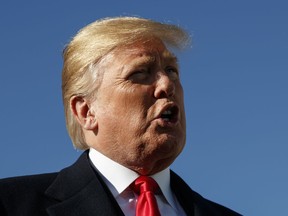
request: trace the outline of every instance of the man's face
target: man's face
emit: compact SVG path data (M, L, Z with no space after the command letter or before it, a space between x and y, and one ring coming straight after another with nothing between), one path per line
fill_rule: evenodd
M136 43L128 48L117 48L100 62L102 71L99 73L104 73L102 82L96 94L95 101L91 104L91 108L95 111L98 124L97 132L93 132L97 135L97 142L88 144L113 160L143 175L150 175L164 169L170 165L182 150L185 144L186 131L183 92L179 77L179 73L176 58L169 52L161 41L155 39L145 43Z

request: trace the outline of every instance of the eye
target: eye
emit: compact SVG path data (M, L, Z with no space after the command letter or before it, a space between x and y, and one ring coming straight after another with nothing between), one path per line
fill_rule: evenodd
M179 77L179 73L177 68L175 67L170 66L166 67L165 71L170 78L174 80L178 79Z
M150 74L149 70L145 69L140 69L142 70L138 70L133 72L129 75L129 80L133 81L131 82L139 83L143 82L149 79L150 75Z

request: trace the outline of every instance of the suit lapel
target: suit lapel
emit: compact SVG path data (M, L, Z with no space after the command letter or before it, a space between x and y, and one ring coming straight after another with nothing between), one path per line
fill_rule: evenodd
M188 216L194 216L194 205L192 200L191 199L191 190L189 186L176 174L171 170L170 173L170 182L171 188L181 206Z
M58 201L58 203L47 208L47 211L50 216L66 216L64 215L75 216L102 215L113 216L124 215L116 201L111 193L100 177L91 166L89 160L87 151L85 151L75 164L61 171L55 180L47 190L46 195Z

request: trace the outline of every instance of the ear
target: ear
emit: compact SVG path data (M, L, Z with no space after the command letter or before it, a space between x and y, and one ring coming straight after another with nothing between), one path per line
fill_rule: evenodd
M87 130L93 130L97 129L98 125L98 123L96 119L94 110L90 108L86 98L81 97L77 96L73 96L70 100L70 109L74 116L82 127L83 128Z

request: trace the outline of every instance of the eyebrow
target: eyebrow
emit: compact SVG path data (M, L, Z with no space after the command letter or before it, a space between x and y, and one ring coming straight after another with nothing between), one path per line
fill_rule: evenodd
M145 55L138 56L138 58L135 58L132 63L129 64L128 68L135 67L144 67L148 65L152 65L155 63L156 59L156 57L154 56L143 54ZM171 54L166 55L168 56L163 56L162 63L167 66L172 66L178 68L179 68L178 61L177 57Z
M170 63L175 64L173 65L177 67L175 68L179 68L178 58L175 56L177 55L175 55L168 50L165 50L162 54L163 58L163 62L166 64Z
M163 52L163 54L164 60L172 61L176 63L178 63L178 58L175 56L177 55L175 55L167 50Z
M136 65L139 64L139 65L146 64L151 64L155 62L155 55L150 53L151 52L146 52L148 53L142 53L134 56L139 57L135 59L135 63ZM178 58L172 53L167 50L162 53L163 62L168 63L166 62L171 62L177 66L178 66Z

